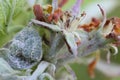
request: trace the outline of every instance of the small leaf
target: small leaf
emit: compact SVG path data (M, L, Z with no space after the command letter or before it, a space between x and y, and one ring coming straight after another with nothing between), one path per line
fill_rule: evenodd
M65 38L68 48L71 53L73 53L74 56L77 56L78 53L77 48L78 48L76 43L74 34L73 34L69 32L64 32Z

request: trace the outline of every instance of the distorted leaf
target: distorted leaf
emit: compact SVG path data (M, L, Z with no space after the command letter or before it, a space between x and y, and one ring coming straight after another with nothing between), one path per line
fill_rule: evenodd
M16 69L25 69L30 68L36 64L37 62L41 60L42 56L42 46L41 39L38 33L34 28L30 27L27 27L25 28L16 35L13 39L11 44L8 48L10 49L10 54L9 59L8 61L11 66Z

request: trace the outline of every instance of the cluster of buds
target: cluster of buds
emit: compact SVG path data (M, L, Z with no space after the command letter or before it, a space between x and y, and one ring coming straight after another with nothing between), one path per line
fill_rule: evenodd
M79 8L81 1L82 0L77 0L76 4L73 7L71 11L61 11L63 10L59 7L55 8L57 7L49 5L48 6L44 8L37 4L33 6L35 7L33 9L36 19L37 20L32 20L32 22L39 25L49 29L55 32L60 33L64 36L64 40L67 45L69 52L70 52L75 56L79 56L80 54L85 55L86 55L87 52L88 54L102 47L100 46L102 45L107 46L105 45L109 44L115 47L112 48L117 48L117 46L120 46L120 18L116 18L106 19L106 14L104 10L102 9L100 5L98 5L99 8L103 16L103 21L100 20L96 18L92 18L91 22L86 24L82 24L82 26L80 23L85 16L87 14L85 13L79 15ZM98 56L89 66L89 72L92 77L94 75L93 71L98 60ZM103 43L108 40L112 40L113 41L106 44ZM78 48L80 48L81 52L78 52ZM91 39L91 35L92 37L94 39ZM100 41L97 41L98 40Z

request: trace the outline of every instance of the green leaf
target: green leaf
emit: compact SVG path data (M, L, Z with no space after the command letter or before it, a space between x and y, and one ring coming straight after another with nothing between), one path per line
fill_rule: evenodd
M13 17L14 16L18 14L23 8L25 6L22 6L26 4L24 4L25 2L25 0L0 0L0 28L1 30L0 31L2 31L6 32L7 30L7 26L9 26L11 24Z
M19 13L20 15L20 11L21 13L24 9L26 4L26 0L15 0L16 2L14 13L13 18L15 18Z
M7 22L7 18L9 14L10 10L10 6L7 4L6 0L0 0L0 28L4 30L5 30L5 26Z

